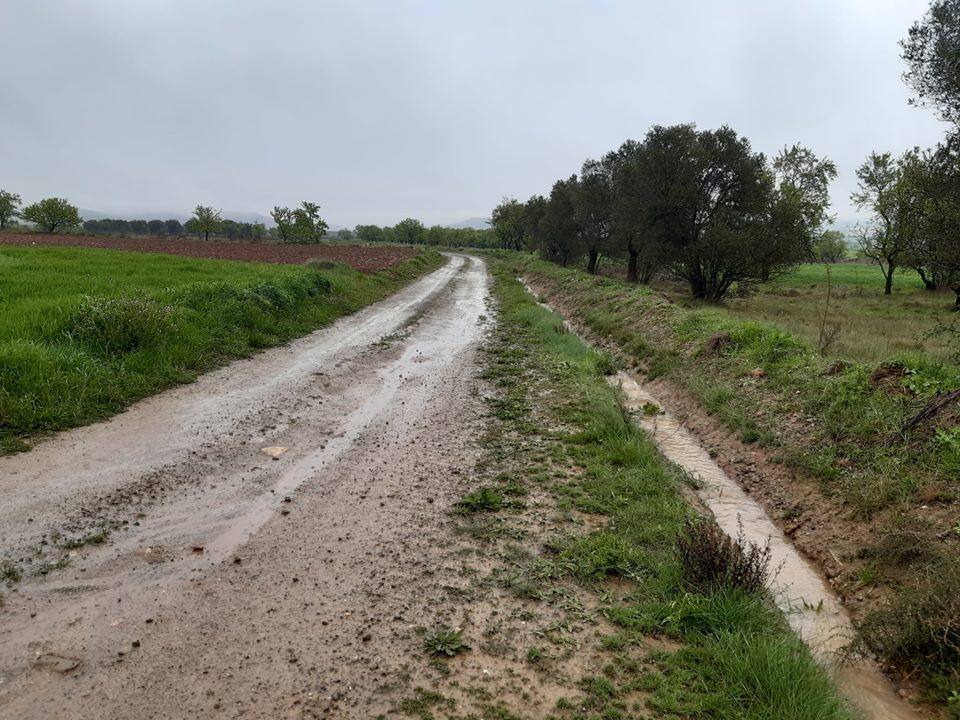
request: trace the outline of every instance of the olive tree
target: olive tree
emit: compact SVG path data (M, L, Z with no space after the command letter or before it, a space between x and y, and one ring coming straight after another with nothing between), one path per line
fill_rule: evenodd
M848 248L844 233L836 230L824 230L814 243L813 250L813 257L820 262L829 263L836 263L841 261L846 256Z
M810 234L818 203L819 185L805 186L791 172L769 167L763 154L752 151L749 141L726 126L714 131L699 131L692 124L652 128L646 139L655 172L652 208L660 224L669 259L668 271L688 284L694 298L719 302L735 284L764 281L794 267L810 252L812 242ZM798 152L790 163L816 165L822 171L829 168L805 152Z
M319 243L327 232L329 226L326 221L321 218L319 213L320 205L304 200L292 213L293 224L289 234L296 241L308 243Z
M874 261L880 268L884 278L884 294L891 294L896 270L906 261L911 241L910 235L917 230L919 203L915 185L904 181L904 168L915 161L909 153L899 160L888 153L872 152L857 171L858 188L850 197L860 210L867 209L871 214L870 220L857 228L857 241L864 256Z
M539 225L542 242L540 252L543 257L565 267L573 260L583 254L583 247L580 230L576 217L575 206L578 189L578 181L575 175L565 180L560 180L555 183L545 203Z
M216 233L220 228L222 223L220 210L216 210L210 206L205 206L198 204L194 209L191 219L188 222L192 225L192 229L205 240L208 240L210 233Z
M20 216L36 225L42 230L51 233L59 229L74 227L83 223L76 206L71 205L66 198L46 198L25 207Z
M4 229L9 221L18 216L22 200L21 195L0 189L0 230Z
M902 56L909 68L903 77L917 96L910 101L917 105L933 107L943 119L960 125L960 0L934 0L923 19L913 24L906 39L901 42Z
M504 198L502 202L493 209L490 222L503 249L520 250L524 248L524 241L526 233L526 225L524 205L514 198Z
M913 200L913 211L908 219L915 224L906 235L905 263L914 268L928 290L953 289L957 294L956 306L960 309L960 196L957 192L960 182L960 138L953 136L933 150L922 153L910 152L901 167L901 192Z
M658 267L664 261L664 249L658 216L654 208L655 182L655 169L652 164L652 156L646 144L628 140L617 150L608 153L602 161L610 170L612 196L611 205L612 227L612 244L618 253L627 257L627 281L632 282L649 283Z
M587 160L583 165L574 196L575 217L587 262L586 268L588 273L596 275L600 258L605 254L612 254L612 201L613 197L609 165L593 160Z

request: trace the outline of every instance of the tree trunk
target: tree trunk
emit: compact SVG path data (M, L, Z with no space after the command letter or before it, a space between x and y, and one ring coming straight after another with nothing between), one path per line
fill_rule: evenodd
M590 274L596 274L597 270L598 258L598 250L592 248L589 252L588 257L587 272Z
M893 280L894 274L896 267L893 263L888 263L888 271L885 276L885 287L884 294L888 295L892 294L892 290Z
M922 281L924 285L926 290L930 291L934 291L937 289L934 281L932 278L928 278L923 268L919 266L915 268Z
M628 248L629 255L627 273L627 281L633 283L637 283L639 278L638 268L639 252L633 248Z
M644 262L638 277L638 283L645 285L649 285L654 275L654 265L650 262Z
M953 287L952 289L956 295L956 299L953 308L954 311L960 312L960 287Z

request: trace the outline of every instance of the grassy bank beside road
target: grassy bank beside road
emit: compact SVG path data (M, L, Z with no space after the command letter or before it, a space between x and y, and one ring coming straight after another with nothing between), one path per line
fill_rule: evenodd
M777 478L753 472L751 488L806 552L821 560L841 595L853 604L866 644L900 672L925 679L930 697L941 702L960 690L960 607L955 582L960 565L960 410L952 403L903 434L904 424L937 397L960 386L957 368L914 352L880 362L831 364L806 342L777 325L743 320L721 311L680 308L653 291L516 255L512 271L525 276L549 301L596 338L617 348L626 359L641 366L649 379L676 389L735 437L736 446L717 449L734 466L748 465L756 449L783 469Z
M270 265L91 249L0 246L0 453L23 449L31 436L88 423L111 415L133 401L175 384L190 381L200 373L232 360L305 334L383 297L442 263L442 255L426 252L384 270L366 274L329 262L312 266Z
M682 499L682 474L665 460L625 413L603 374L611 369L610 357L585 345L556 315L537 305L506 263L493 263L498 322L488 346L485 377L495 390L487 399L490 415L477 484L454 508L462 535L475 545L469 567L491 569L445 598L450 615L471 618L448 654L464 656L447 660L436 646L436 634L428 636L430 688L420 688L398 707L404 715L423 718L487 717L508 720L534 716L571 720L591 718L715 718L719 720L838 720L855 717L838 697L829 677L788 629L760 589L745 586L726 574L709 583L690 569L709 558L680 550L678 538L686 534L691 510ZM532 690L553 707L530 704Z

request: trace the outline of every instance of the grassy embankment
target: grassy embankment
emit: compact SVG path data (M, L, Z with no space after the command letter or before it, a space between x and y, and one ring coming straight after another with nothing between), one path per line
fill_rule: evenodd
M914 351L889 358L883 362L851 362L827 372L828 362L810 344L776 325L742 320L725 310L680 308L653 291L517 255L512 270L526 275L577 322L645 368L648 378L662 378L692 397L720 423L738 434L742 442L758 445L818 492L824 507L785 506L771 514L783 521L817 524L843 522L850 533L837 580L850 595L868 596L860 625L868 645L898 669L924 677L932 700L960 697L960 598L956 583L960 566L960 411L955 405L903 436L899 428L937 394L960 387L959 369ZM706 340L718 333L725 337L717 352L705 352Z
M429 251L381 272L364 274L339 264L320 264L315 267L259 264L91 249L0 247L0 454L23 449L31 436L88 423L112 415L133 401L170 386L192 380L201 373L229 361L307 333L383 297L443 262L440 255Z
M624 413L603 374L612 368L610 356L591 349L564 328L561 318L539 306L517 281L508 263L493 263L499 320L488 350L485 377L497 389L489 402L491 418L480 468L483 483L458 503L463 533L476 539L495 569L485 582L515 598L518 606L494 613L496 621L470 649L459 638L448 654L487 654L465 664L436 661L435 685L400 704L402 713L422 717L475 717L458 709L452 695L490 699L481 716L516 720L532 709L525 689L542 682L559 686L551 718L711 717L719 719L837 720L854 716L839 699L826 673L815 663L762 593L725 584L697 585L683 570L675 542L691 512L681 497L683 478ZM472 687L460 668L499 666L509 662L505 677L516 679L502 688ZM599 626L595 613L605 617L606 634L599 638L586 629ZM433 645L434 635L427 635L426 650L443 657Z

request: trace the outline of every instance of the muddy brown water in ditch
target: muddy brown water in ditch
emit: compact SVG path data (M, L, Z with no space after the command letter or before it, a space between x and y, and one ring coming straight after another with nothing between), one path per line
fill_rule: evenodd
M610 380L622 391L624 405L646 431L665 457L698 481L697 495L712 513L721 529L732 538L742 534L745 541L763 545L768 542L771 550L771 567L776 570L769 583L770 592L793 630L810 648L814 655L834 669L839 686L869 717L878 720L898 720L918 717L916 709L897 695L881 672L870 661L846 658L844 651L855 637L851 618L815 568L801 556L760 505L721 469L699 442L681 423L662 407L661 403L632 376L622 371Z

